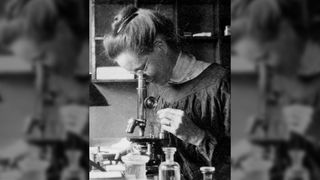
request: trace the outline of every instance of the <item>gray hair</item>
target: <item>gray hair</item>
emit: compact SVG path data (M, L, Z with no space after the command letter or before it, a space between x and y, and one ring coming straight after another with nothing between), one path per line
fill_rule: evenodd
M178 50L179 48L180 39L176 33L174 25L172 21L168 18L158 12L152 10L144 9L139 9L133 6L128 6L121 10L119 14L116 17L114 22L112 26L112 32L106 35L104 39L104 46L106 55L109 59L113 60L121 53L125 51L131 51L137 54L138 56L147 54L152 52L154 45L154 41L159 34L172 50Z

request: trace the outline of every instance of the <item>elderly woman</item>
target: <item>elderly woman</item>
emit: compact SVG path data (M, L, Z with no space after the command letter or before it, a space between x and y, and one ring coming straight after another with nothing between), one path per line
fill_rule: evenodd
M175 32L174 25L169 19L157 12L145 9L140 9L130 6L125 8L117 15L113 24L113 29L111 33L107 34L104 40L104 45L108 58L117 62L120 66L133 73L143 70L147 79L151 83L148 92L158 98L157 112L162 128L169 133L170 145L177 148L176 161L180 164L183 177L188 180L203 179L199 168L202 166L215 166L217 179L230 179L230 97L229 72L218 64L199 61L192 55L182 51L179 45L179 38Z

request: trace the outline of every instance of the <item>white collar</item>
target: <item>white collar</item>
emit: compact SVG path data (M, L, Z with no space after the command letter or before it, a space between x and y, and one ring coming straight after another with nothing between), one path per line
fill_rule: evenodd
M193 55L187 54L180 52L173 70L171 77L169 81L170 84L181 84L191 80L195 78L201 74L206 68L212 64L212 63L205 62L196 60L196 59Z
M320 55L320 47L317 43L312 41L308 41L306 44L306 46L303 54L301 58L301 62L299 72L300 75L305 76L311 76L319 73L320 71L320 63L319 59Z

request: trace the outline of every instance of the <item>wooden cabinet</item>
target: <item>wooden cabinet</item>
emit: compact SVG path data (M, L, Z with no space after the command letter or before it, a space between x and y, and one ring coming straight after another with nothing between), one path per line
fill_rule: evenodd
M119 69L116 64L106 58L102 42L105 33L110 32L113 19L120 9L128 5L132 4L140 8L145 8L157 10L171 19L175 23L176 31L182 38L183 48L195 55L198 60L218 63L228 68L230 67L230 36L225 36L224 31L225 27L230 25L230 0L90 0L90 46L91 50L90 61L92 78L94 82L125 81L134 81L134 77L123 75L123 77L107 77L109 73L105 71L114 71L113 76L117 73L126 73ZM100 74L105 72L105 75Z

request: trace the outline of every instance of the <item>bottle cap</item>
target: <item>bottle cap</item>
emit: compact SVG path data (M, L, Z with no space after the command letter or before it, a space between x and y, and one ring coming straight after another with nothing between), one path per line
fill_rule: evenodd
M200 171L203 173L210 172L214 172L215 171L215 167L205 166L204 166L200 168Z
M134 154L130 153L125 156L122 156L121 158L124 163L127 164L144 164L148 162L149 161L149 157L144 155Z
M172 153L176 152L176 148L174 147L166 147L162 148L164 150L162 151L166 153L167 152L171 153L169 152L174 152Z

